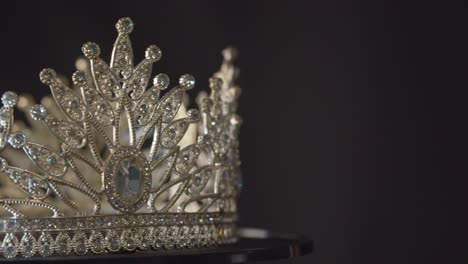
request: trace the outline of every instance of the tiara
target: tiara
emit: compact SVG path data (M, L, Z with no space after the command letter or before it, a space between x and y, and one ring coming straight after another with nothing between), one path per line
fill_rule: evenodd
M151 86L152 64L161 59L161 50L155 45L148 46L143 60L135 66L132 47L129 35L135 26L130 18L122 18L116 23L117 35L109 65L100 57L100 47L91 41L82 46L83 57L76 62L77 70L72 77L72 83L49 68L42 70L39 77L42 83L50 87L51 95L43 98L39 105L28 95L18 95L11 91L3 93L0 111L0 255L5 258L41 256L99 254L125 251L204 247L236 243L237 199L241 188L238 132L242 120L236 113L240 88L234 84L239 70L232 64L237 54L233 48L223 50L224 59L220 69L209 81L210 93L200 92L196 99L198 109L191 109L187 94L195 85L194 76L183 74L173 89L167 89L170 82L168 75L160 73L155 76ZM14 120L14 111L25 112L26 120Z

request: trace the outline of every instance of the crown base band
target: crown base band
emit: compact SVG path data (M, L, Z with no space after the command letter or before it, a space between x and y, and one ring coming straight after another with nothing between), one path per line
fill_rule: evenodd
M115 215L84 217L29 219L15 219L1 220L0 238L2 238L1 254L7 258L30 257L37 255L45 257L55 255L59 256L93 254L101 254L113 252L125 252L139 250L164 250L214 246L234 243L237 241L235 221L237 217L233 214L208 213L164 214L151 214ZM86 223L86 227L80 225Z

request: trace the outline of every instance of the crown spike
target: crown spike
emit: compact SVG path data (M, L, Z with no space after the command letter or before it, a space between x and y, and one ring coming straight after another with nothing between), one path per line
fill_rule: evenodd
M116 28L119 34L129 34L133 31L134 27L134 24L130 17L123 17L125 18L120 18L116 24Z

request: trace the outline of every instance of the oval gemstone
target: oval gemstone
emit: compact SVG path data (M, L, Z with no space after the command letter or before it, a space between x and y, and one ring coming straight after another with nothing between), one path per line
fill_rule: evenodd
M120 197L125 200L132 201L138 198L142 192L144 179L137 162L132 158L126 158L128 159L121 160L117 166L116 173L116 179L117 191Z

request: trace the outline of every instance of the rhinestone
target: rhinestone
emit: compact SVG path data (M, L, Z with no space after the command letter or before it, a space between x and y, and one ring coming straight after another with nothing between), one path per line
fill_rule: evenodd
M97 231L92 231L91 236L90 234L89 242L90 248L93 253L98 254L105 252L105 241L103 236L101 232Z
M121 160L117 166L116 176L116 181L117 191L120 197L127 200L131 201L139 197L143 188L143 183L142 174L138 165L132 158Z
M134 27L134 23L133 22L129 17L125 17L118 20L118 21L116 24L116 28L119 33L124 33L128 34L132 32Z
M11 120L11 117L10 110L6 108L1 107L3 108L0 108L0 124L4 125L5 124Z
M42 105L36 105L31 108L30 113L31 117L35 120L45 120L46 116L47 116L47 112L46 108Z
M18 253L18 240L14 234L10 233L8 233L5 237L2 244L3 254L6 258L11 258L15 257Z
M74 236L72 241L73 245L74 252L78 255L82 255L86 254L88 250L88 246L86 234L82 232L76 232Z
M26 145L27 139L25 135L21 133L14 133L13 135L12 133L8 139L9 144L13 147L16 148L20 148Z
M116 252L120 250L121 248L121 243L119 235L115 230L109 230L106 235L105 241L106 239L107 249L111 252Z
M72 76L73 83L76 84L85 84L86 82L86 74L84 72L80 71L76 71Z
M45 233L43 232L39 238L38 242L38 246L37 248L40 255L45 257L48 256L52 255L54 251L54 241L52 237L49 233Z
M156 45L152 45L148 47L145 53L145 58L153 62L157 61L161 59L162 53L160 49Z
M96 43L90 42L86 42L82 47L82 51L85 56L89 59L94 59L98 57L100 53L100 48Z
M70 236L65 232L61 232L57 235L55 243L55 251L60 255L69 255L72 249L72 245Z
M160 73L154 78L153 82L154 86L155 86L162 90L166 89L168 87L170 80L168 75Z
M55 82L57 75L56 77L56 73L53 69L47 68L41 71L39 76L42 83L47 84L45 85L50 85Z
M28 258L34 256L36 252L36 240L33 235L29 233L25 233L23 236L23 238L21 239L19 251L20 251L23 257Z
M185 88L186 89L192 89L194 87L195 83L195 79L192 75L188 74L185 74L181 76L179 80L179 84Z
M7 107L11 107L15 105L16 105L18 97L17 94L11 91L8 91L3 94L1 99L4 106Z

